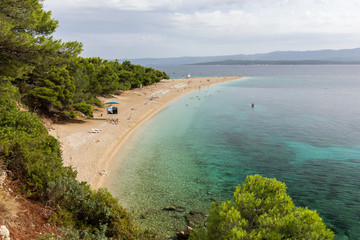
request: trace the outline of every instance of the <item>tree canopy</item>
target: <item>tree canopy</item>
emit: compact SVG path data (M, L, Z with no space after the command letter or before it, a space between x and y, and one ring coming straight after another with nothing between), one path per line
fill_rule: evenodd
M190 239L207 239L211 240L246 239L258 240L267 239L275 240L288 239L308 239L329 240L334 238L334 233L326 227L318 213L307 208L295 207L293 201L286 193L286 184L276 180L255 175L253 176L248 176L245 183L237 187L234 193L233 201L219 202L213 203L209 214L207 228L199 229L192 233Z
M81 44L75 42L63 43L59 40L55 40L50 36L55 30L58 25L58 21L51 19L51 12L43 10L41 2L37 0L2 0L0 4L0 77L4 80L21 77L25 74L29 73L39 64L43 64L51 59L60 56L67 57L70 55L81 53Z

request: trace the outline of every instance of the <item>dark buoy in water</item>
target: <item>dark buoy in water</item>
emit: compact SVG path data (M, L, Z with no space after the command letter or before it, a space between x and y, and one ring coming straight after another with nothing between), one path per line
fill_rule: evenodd
M255 106L255 104L253 102L251 105L251 108L254 108Z

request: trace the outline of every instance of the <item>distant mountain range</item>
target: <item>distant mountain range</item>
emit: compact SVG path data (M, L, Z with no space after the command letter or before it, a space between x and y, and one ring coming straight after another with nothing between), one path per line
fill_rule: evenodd
M134 64L139 64L147 66L172 65L197 64L208 65L233 65L238 64L243 65L266 64L274 65L291 64L360 64L360 48L354 49L332 50L301 51L281 51L259 54L253 54L247 55L243 54L220 56L196 57L187 57L165 58L153 58L131 59L120 59L120 61L129 60Z
M192 64L193 65L359 65L360 61L339 61L317 60L224 60L226 61L222 61L208 62Z

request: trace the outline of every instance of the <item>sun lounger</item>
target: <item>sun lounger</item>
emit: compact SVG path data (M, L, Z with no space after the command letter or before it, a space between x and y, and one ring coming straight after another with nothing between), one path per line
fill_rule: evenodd
M90 134L91 133L100 133L101 131L102 130L98 129L91 128Z

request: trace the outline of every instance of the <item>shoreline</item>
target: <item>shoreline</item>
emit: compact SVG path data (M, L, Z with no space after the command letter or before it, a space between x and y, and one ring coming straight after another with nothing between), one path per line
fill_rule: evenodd
M157 114L167 105L178 98L201 88L217 84L242 78L241 76L232 76L230 77L222 77L178 79L163 80L158 83L138 89L133 89L122 93L111 98L100 98L102 103L111 102L117 102L120 104L110 105L118 107L118 115L108 115L106 112L106 107L100 108L94 108L94 118L47 124L50 134L60 141L64 166L71 166L78 172L77 179L89 183L94 190L104 186L105 182L108 180L112 163L114 163L116 155L126 141L139 126ZM112 124L107 121L108 118L119 119L117 124ZM92 132L92 128L102 130L97 133Z

